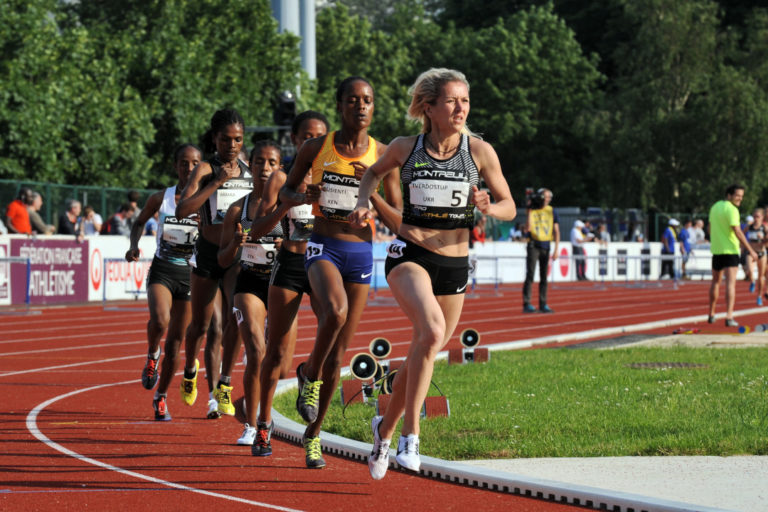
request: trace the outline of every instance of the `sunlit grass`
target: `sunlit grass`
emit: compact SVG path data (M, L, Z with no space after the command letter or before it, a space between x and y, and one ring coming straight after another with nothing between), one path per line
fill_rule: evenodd
M489 363L457 365L437 363L433 380L449 398L451 416L423 419L421 423L421 453L450 460L490 458L565 457L654 455L701 455L768 454L768 350L757 348L702 349L685 347L657 348L644 347L612 350L583 350L569 349L493 352ZM371 443L370 420L376 409L368 404L351 404L344 413L337 392L322 430ZM630 363L681 362L707 365L703 368L629 368ZM294 410L295 390L276 399L277 409L294 420L301 421ZM433 386L429 394L438 394Z

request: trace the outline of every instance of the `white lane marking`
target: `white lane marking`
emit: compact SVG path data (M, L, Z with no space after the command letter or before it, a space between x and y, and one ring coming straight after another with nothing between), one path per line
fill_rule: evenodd
M236 502L263 507L269 509L290 512L300 512L295 509L288 508L275 505L246 499L196 488L177 483L164 480L128 470L82 455L53 441L40 431L37 425L37 416L48 406L58 401L78 394L116 385L135 384L136 379L127 381L104 384L88 387L57 396L39 404L31 410L26 419L26 426L30 433L37 439L53 449L83 462L125 475L176 489L183 490Z
M62 365L23 370L12 372L0 373L0 377L10 376L30 373L39 372L58 369L75 367L101 363L119 361L136 358L146 358L146 355L137 356L136 354L131 356L127 356L115 358L105 359Z
M41 341L57 341L62 339L61 335L57 336L47 337L28 337L21 339L6 340L0 341L0 344L19 343L25 343ZM85 334L73 334L71 335L80 338L107 337L115 335L115 330ZM133 334L144 333L147 331L145 330L121 330L119 334ZM34 334L34 330L33 332L29 334Z
M68 347L50 348L34 350L0 353L0 356L13 356L36 353L49 352L66 351L97 348L114 347L124 345L129 345L141 343L146 345L146 341L140 340L136 341L111 343L91 345L84 345Z

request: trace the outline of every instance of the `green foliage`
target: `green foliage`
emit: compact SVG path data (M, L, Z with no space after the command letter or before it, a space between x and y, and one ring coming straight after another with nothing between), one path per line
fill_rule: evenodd
M55 0L10 0L0 3L0 177L103 186L160 187L173 181L170 165L173 148L182 141L199 143L215 110L236 107L249 125L271 125L274 101L281 90L301 90L297 108L323 111L337 127L335 92L340 79L354 75L364 76L374 84L377 107L370 133L386 143L396 136L415 133L420 127L407 121L408 88L420 73L433 66L463 70L472 86L470 125L495 147L514 196L521 202L525 186L554 188L559 205L634 207L672 211L705 211L730 181L746 183L745 209L768 199L768 156L764 151L768 113L768 10L741 0L615 0L594 3L571 0L530 0L471 2L467 0L333 1L317 12L317 80L311 81L300 70L297 36L279 33L267 0L105 0L101 2L62 2Z

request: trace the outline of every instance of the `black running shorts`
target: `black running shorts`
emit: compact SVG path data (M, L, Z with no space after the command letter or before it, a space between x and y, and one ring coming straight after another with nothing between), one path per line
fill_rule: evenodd
M151 264L147 277L147 289L153 284L159 284L165 287L171 292L173 300L190 300L190 267L187 265L178 265L170 263L155 256Z
M398 237L389 244L387 248L388 255L385 264L385 275L388 276L392 269L404 262L414 262L425 269L430 277L434 295L452 295L465 293L469 276L469 264L467 256L459 257L451 257L439 255L411 242Z
M217 254L219 249L218 245L208 241L202 235L198 237L195 247L194 256L196 264L192 271L198 276L214 280L222 279L229 267L225 268L218 265L218 258Z
M304 254L297 254L281 248L277 255L276 262L272 271L270 285L290 290L299 294L306 293L311 293L311 288L304 264Z
M738 267L739 263L740 255L736 254L717 254L712 256L712 270L718 271L730 267Z

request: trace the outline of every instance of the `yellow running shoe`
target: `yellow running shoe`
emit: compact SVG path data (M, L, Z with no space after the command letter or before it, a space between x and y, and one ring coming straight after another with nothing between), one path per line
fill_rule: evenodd
M312 469L323 469L326 465L325 461L322 455L321 441L319 436L314 437L304 438L303 443L305 450L306 457L305 458L307 468Z
M213 393L214 398L218 403L218 412L225 415L235 416L235 408L232 403L231 396L233 390L233 386L228 386L220 383Z
M198 394L196 384L199 367L199 362L196 358L195 363L195 375L192 379L182 378L180 389L182 399L185 404L191 406L195 403Z

